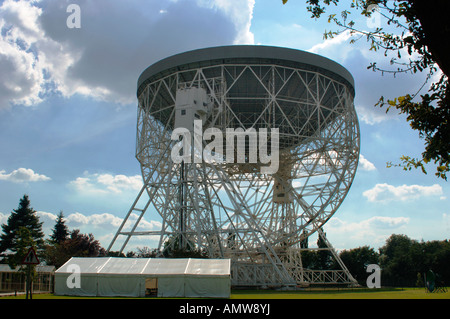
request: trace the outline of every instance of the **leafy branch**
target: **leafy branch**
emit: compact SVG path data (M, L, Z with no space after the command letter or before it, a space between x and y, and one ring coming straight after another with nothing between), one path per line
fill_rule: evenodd
M400 114L406 114L411 128L419 132L419 137L425 141L425 148L421 158L415 158L405 155L401 157L399 164L388 163L388 167L401 167L405 170L420 169L426 174L425 164L435 163L436 169L435 176L445 179L450 167L449 149L450 141L450 129L449 125L450 111L450 92L448 81L450 74L450 23L447 16L450 11L450 0L437 0L430 2L419 0L352 0L349 6L349 10L342 10L340 14L328 14L328 22L333 23L338 27L338 31L325 31L324 39L332 38L344 32L350 32L351 37L350 44L365 38L369 45L369 50L376 52L384 49L384 57L389 59L390 68L379 67L377 62L372 62L367 68L382 74L389 73L395 75L401 73L410 73L427 72L426 79L417 92L386 100L382 96L375 106L386 107L386 112L394 108L398 110ZM311 14L311 18L318 19L325 13L328 7L338 5L340 0L306 0L307 9ZM383 27L377 26L372 30L365 30L357 26L354 20L350 19L353 11L359 12L363 17L370 18L376 13L383 21ZM442 73L439 81L432 84L426 94L419 95L425 86L439 69ZM409 57L406 63L403 56L407 53ZM287 4L287 0L282 0L283 4Z

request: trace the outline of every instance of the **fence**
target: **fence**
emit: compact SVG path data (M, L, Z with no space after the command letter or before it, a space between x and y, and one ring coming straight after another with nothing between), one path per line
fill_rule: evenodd
M26 275L17 268L12 270L8 265L0 264L0 292L16 292L25 291L26 287ZM54 274L55 266L36 266L36 275L33 281L33 291L48 292L52 292L54 285Z

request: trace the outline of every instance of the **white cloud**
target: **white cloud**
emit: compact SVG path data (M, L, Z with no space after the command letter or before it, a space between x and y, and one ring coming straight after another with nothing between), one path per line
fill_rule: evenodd
M327 225L336 230L337 229L344 232L348 232L350 234L358 232L362 232L380 230L389 230L403 226L409 223L410 219L407 217L396 217L378 216L374 216L368 219L358 222L345 222L334 216Z
M254 44L254 36L250 29L251 25L251 21L253 17L253 9L255 4L255 0L232 1L224 0L216 0L212 2L214 7L218 8L227 14L232 20L235 25L236 31L237 29L237 34L234 40L234 44ZM212 1L206 1L202 0L198 2L203 5L207 5Z
M380 112L380 109L373 106L371 107L356 105L355 107L358 114L359 119L366 124L370 125L374 125L393 118L394 117L389 115L384 111ZM375 100L374 98L374 103L373 103L375 106Z
M441 186L437 184L431 186L411 185L394 186L386 183L381 184L376 184L373 188L363 192L363 196L364 196L371 202L381 202L398 201L402 201L413 200L423 196L439 196L443 194L443 191Z
M362 223L367 225L368 228L379 229L389 229L398 228L405 225L409 223L410 219L411 218L405 217L391 217L379 216L375 216Z
M5 170L1 170L0 173L0 180L11 181L11 182L20 183L34 182L47 181L51 179L52 178L47 177L47 176L35 173L32 169L20 168L15 170L8 174L7 175Z
M104 228L105 229L111 229L115 228L116 229L121 225L122 219L118 217L111 214L106 213L100 214L94 214L87 216L77 212L70 214L66 217L68 227L73 228L82 228L87 226Z
M75 212L64 216L65 223L69 230L79 229L81 233L87 234L91 233L94 235L95 239L100 241L102 247L106 248L112 239L113 235L119 228L123 221L123 218L107 213L86 215L79 212ZM57 216L56 214L40 211L38 211L37 214L41 222L43 222L43 227L44 233L48 236L50 236L55 224ZM140 221L136 229L138 231L152 231L161 229L162 226L160 222L152 220L146 220L144 216ZM132 213L124 226L124 230L130 230L135 223L139 215ZM0 212L0 222L6 223L7 217ZM142 237L141 240L144 240L143 244L149 246L148 237Z
M57 217L57 215L52 213L41 211L37 211L36 214L39 218L39 222L43 222L42 229L45 235L50 236L55 225Z
M340 54L345 53L348 53L349 50L348 41L352 36L349 30L347 30L343 32L332 38L327 39L322 42L315 45L308 50L308 51L312 53L321 54L325 55L327 53L332 50L336 55L336 52L335 47L340 45L344 43L348 46L342 48L347 48L344 53L342 50L341 49Z
M359 164L360 169L364 170L365 171L372 171L376 170L376 169L375 165L368 160L361 154L360 153Z
M30 105L41 101L39 94L44 83L44 79L39 60L34 54L31 48L31 44L40 38L36 22L41 10L33 5L32 1L17 1L5 0L0 8L0 68L2 71L0 75L0 108L9 102Z
M102 174L97 176L97 182L107 187L107 189L115 193L120 193L124 190L129 189L134 190L138 190L143 186L142 180L142 176L138 175L133 176L117 175L106 174Z
M118 217L108 213L85 215L78 212L67 215L66 219L66 223L69 228L81 228L89 226L89 227L100 228L107 230L112 230L116 231L119 227L123 221L123 218ZM155 230L161 228L161 223L154 221L149 221L142 219L139 223L137 229L140 230ZM131 228L135 223L139 216L135 213L131 214L124 227L124 229Z
M386 239L395 231L398 231L409 224L410 220L408 217L373 216L369 219L357 222L349 222L343 221L336 217L333 217L326 225L327 236L335 238L337 242L345 242L344 246L353 248L358 246L356 245L365 245L369 242L377 246L383 244Z
M0 213L0 225L6 224L7 222L7 218L8 220L9 215L6 215L1 212Z
M443 213L442 217L443 223L445 225L445 229L448 233L450 230L450 214Z
M68 0L53 1L49 0L32 1L18 0L5 0L0 7L0 101L0 109L8 107L12 104L34 105L44 100L48 94L57 93L67 97L77 94L117 103L127 104L135 101L136 82L140 73L151 64L170 55L189 50L203 47L236 43L253 43L253 35L250 31L254 0L234 2L219 0L213 2L200 0L195 3L185 0L165 2L154 0L138 0L130 2L102 0L93 1L81 0L77 3L81 9L81 29L70 29L66 27L67 7L72 1Z
M376 63L377 67L383 70L395 71L397 67L390 64L391 58L397 58L396 51L388 52L386 57L378 51L370 50L370 44L363 38L356 34L352 35L350 31L347 30L332 38L327 39L312 46L308 51L314 53L327 57L343 65L352 75L355 81L355 87L356 93L354 102L360 121L369 125L374 125L391 120L399 118L399 114L394 109L386 113L387 106L381 107L376 105L382 96L387 100L403 96L408 93L413 94L422 87L426 77L426 72L422 73L411 74L406 72L394 74L380 71L375 72L371 69L367 69L372 63ZM409 55L406 49L402 49L402 58L396 62L408 64L410 58L415 57ZM351 39L356 41L350 44ZM425 92L426 88L421 91Z
M104 174L90 174L86 171L83 177L79 177L69 183L69 185L75 188L79 192L85 194L89 194L93 195L97 194L119 194L125 191L134 191L140 190L143 184L141 175L128 176L119 174L120 175Z
M38 216L41 222L47 223L51 222L55 222L57 218L57 215L52 213L41 211L37 211L36 213Z

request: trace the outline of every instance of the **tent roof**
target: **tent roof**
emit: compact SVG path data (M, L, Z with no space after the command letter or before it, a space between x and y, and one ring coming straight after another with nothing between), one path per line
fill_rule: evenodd
M36 268L35 268L38 273L53 273L55 269L55 266L49 265L37 265ZM12 269L6 264L0 264L0 272L18 272L20 268L20 266L18 266L14 269Z
M73 269L68 266L75 265L79 266L82 274L112 274L157 275L178 275L182 274L187 275L230 275L230 259L205 259L183 258L133 258L111 257L73 257L68 261L55 272L56 274L73 273Z

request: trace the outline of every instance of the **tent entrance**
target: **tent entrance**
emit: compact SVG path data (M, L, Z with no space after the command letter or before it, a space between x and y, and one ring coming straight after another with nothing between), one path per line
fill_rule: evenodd
M154 277L150 277L145 279L145 296L152 297L156 297L158 293L158 278Z

